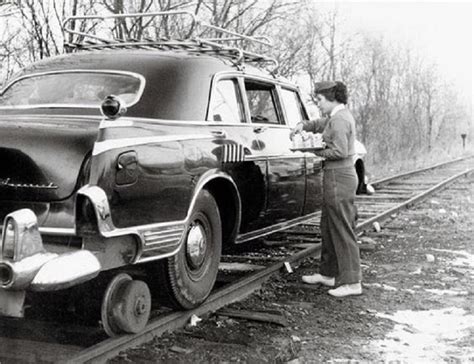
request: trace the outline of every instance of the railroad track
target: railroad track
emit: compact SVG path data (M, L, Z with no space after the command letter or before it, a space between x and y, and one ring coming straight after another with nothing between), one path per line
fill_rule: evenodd
M103 362L117 355L122 351L145 343L162 334L185 326L193 315L204 316L217 310L232 302L247 296L256 290L273 274L320 252L319 234L319 217L317 216L294 227L268 236L254 243L258 248L242 253L223 256L221 268L215 290L203 305L193 310L176 312L155 307L149 323L143 332L135 335L127 335L108 339L99 327L72 319L66 312L64 319L54 320L38 315L32 319L23 320L9 319L0 319L0 363L29 363L68 362L72 363L95 362ZM463 176L474 172L474 157L470 156L419 170L412 171L373 182L376 194L358 196L356 202L359 216L357 230L362 231L378 224L431 195ZM243 272L236 269L245 266Z

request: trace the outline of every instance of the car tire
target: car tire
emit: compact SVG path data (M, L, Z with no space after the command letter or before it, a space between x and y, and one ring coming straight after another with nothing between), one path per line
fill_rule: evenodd
M159 286L156 287L160 303L177 309L191 309L200 305L209 295L214 285L218 271L222 246L222 230L219 210L216 202L212 195L206 190L202 190L198 195L187 225L186 231L179 252L173 256L158 262L158 280Z

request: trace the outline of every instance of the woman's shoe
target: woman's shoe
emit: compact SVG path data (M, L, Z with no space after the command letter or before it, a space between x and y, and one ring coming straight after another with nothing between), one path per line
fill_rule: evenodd
M315 274L311 275L308 275L302 276L302 281L309 284L315 284L320 283L326 286L333 287L334 287L335 283L335 279L334 277L330 277L324 276L320 274Z
M357 283L353 284L348 284L342 285L334 289L329 290L328 293L333 296L338 297L344 297L352 295L361 295L362 293L362 288L361 283Z

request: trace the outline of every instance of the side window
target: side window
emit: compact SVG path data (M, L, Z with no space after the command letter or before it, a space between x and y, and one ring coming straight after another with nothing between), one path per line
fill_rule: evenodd
M244 121L242 107L239 95L237 80L226 79L224 80L219 80L216 87L213 92L209 115L208 119L211 121L220 121L228 123L240 123Z
M299 97L296 91L287 89L282 89L281 92L283 105L286 113L287 120L287 124L291 127L293 127L299 122L307 119L304 109L302 105Z
M280 124L280 119L279 121L275 100L275 90L274 86L256 82L246 81L245 84L246 93L249 104L250 113L252 123L257 123Z

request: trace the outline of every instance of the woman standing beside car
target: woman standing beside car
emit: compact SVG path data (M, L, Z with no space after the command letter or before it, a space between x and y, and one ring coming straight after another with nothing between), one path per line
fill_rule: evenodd
M317 83L315 89L317 104L323 114L330 118L302 122L296 125L291 134L291 139L295 134L305 130L321 134L327 148L314 152L325 159L323 183L323 203L321 219L322 249L319 273L302 277L303 281L310 284L320 283L324 285L337 288L329 290L329 294L338 297L362 294L359 250L354 230L356 210L354 205L357 186L357 177L353 162L355 135L355 122L353 116L345 106L347 102L347 87L341 82L326 81Z

